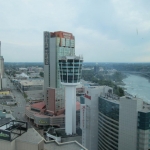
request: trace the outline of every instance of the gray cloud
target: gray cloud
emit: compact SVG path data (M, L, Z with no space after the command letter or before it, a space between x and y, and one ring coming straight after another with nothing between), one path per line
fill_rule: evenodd
M54 0L56 1L48 0L18 0L10 1L12 0L4 1L0 0L0 39L2 42L2 54L6 61L21 62L21 61L34 62L39 62L43 61L43 31L56 31L61 30L70 32L74 34L76 38L76 54L82 54L84 57L84 61L99 62L137 62L135 61L145 62L150 61L150 46L149 42L150 38L149 34L150 30L149 6L150 2L147 0L143 1L139 0L135 1L128 0L124 1L116 0L110 0L106 1L98 0L78 0L74 1L70 0Z

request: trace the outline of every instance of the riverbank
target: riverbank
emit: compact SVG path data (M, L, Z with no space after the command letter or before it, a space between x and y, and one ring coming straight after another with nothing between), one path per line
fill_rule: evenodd
M137 75L130 74L127 78L123 79L123 81L125 85L121 86L121 87L125 89L125 93L130 94L137 97L141 98L145 101L147 102L149 101L150 103L150 96L149 91L150 87L150 83L148 79L139 75Z
M116 85L121 86L125 86L125 84L122 80L121 82L114 82Z

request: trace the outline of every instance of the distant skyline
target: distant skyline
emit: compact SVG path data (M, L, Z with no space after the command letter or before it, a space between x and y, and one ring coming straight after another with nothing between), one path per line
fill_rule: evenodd
M48 0L24 0L4 1L0 0L0 31L1 53L4 58L5 62L43 62L43 31L64 31L73 33L75 37L76 55L83 55L85 62L150 62L150 18L149 11L150 1L148 0L143 1L139 0L134 1L132 0L109 0L105 1L101 0L75 0L77 1L69 0L54 0L56 1Z

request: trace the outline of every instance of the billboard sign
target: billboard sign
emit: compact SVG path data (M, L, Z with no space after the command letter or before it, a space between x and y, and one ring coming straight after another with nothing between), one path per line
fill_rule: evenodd
M85 146L86 146L86 104L81 104L80 107L80 127L82 130L82 145Z
M80 123L80 128L83 129L86 127L86 104L81 104L80 111L81 115L80 113L80 120L81 118Z
M49 65L49 43L50 33L48 32L44 32L44 61L45 65Z
M72 38L72 34L71 33L67 33L63 32L63 37L67 39L71 39Z
M50 118L49 117L47 118L43 118L39 116L34 116L34 122L38 125L49 125L50 123Z
M84 95L84 97L90 100L91 100L91 96L89 96L89 92L87 91Z

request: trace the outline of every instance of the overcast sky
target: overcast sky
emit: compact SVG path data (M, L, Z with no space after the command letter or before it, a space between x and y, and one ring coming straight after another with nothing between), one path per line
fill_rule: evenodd
M75 50L77 55L83 55L85 62L150 62L150 10L149 12L150 4L150 0L0 0L0 40L2 43L2 54L6 62L43 62L43 31L64 31L73 33L75 37L76 46Z

